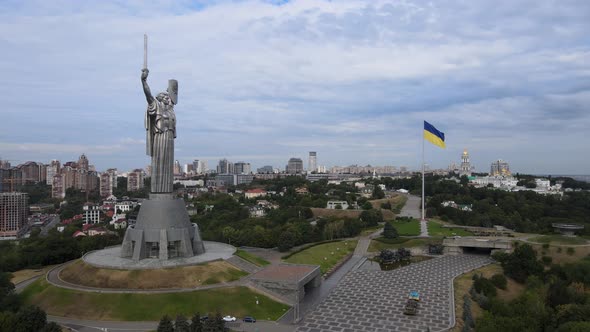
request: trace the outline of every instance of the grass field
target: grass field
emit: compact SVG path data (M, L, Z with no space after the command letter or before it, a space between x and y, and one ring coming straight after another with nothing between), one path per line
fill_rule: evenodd
M456 326L450 331L454 332L458 332L462 331L463 325L463 296L468 293L473 283L472 277L476 273L488 278L495 274L502 274L502 267L498 264L491 264L462 275L458 277L454 280L454 293L456 317ZM518 297L524 290L524 285L519 284L508 278L507 289L505 290L497 289L497 298L503 301L510 301ZM471 303L471 308L474 319L476 319L482 315L483 311L478 304L473 301Z
M446 228L442 227L442 224L432 221L428 221L427 225L429 234L431 236L471 236L474 234L461 228Z
M260 257L240 249L237 249L236 253L234 254L249 262L260 267L262 267L271 264L268 261Z
M527 239L531 242L546 244L544 243L560 245L558 244L571 245L578 245L587 244L588 242L586 239L578 237L571 237L560 235L544 235L540 236L534 237Z
M311 208L314 217L333 217L331 216L343 218L345 217L352 218L358 218L362 212L362 210L339 210L335 209L317 208Z
M235 268L227 262L221 261L215 261L206 264L174 268L153 270L121 270L97 268L79 260L74 263L69 265L61 271L60 276L63 280L71 283L93 287L110 288L146 289L169 288L189 288L204 285L233 281L247 275L247 273Z
M398 221L392 222L392 224L396 229L397 230L399 235L402 236L415 236L420 235L420 223L417 219L413 219L410 221Z
M425 246L429 244L441 244L443 239L437 238L408 238L386 239L381 237L371 241L368 252L379 252L383 249L392 249L407 248Z
M330 268L339 262L343 258L354 251L357 244L357 240L348 240L344 241L332 242L318 245L311 247L293 255L285 260L288 263L320 265L322 274L327 272Z
M547 248L543 248L543 245L537 244L529 243L537 253L537 257L539 258L542 256L548 256L552 258L552 262L558 264L569 263L576 262L590 255L590 246L573 246L569 247L566 245L558 245L552 244ZM572 248L573 252L568 253L568 248ZM521 241L520 244L524 244Z
M39 306L51 315L84 319L105 320L140 321L158 321L165 314L174 317L180 314L190 317L197 312L202 314L219 312L224 315L232 315L238 317L252 315L258 319L277 320L289 307L253 291L246 287L238 287L178 293L160 294L116 294L81 292L60 288L50 285L44 280L38 280L28 287L22 292L25 303ZM258 298L259 304L255 304Z

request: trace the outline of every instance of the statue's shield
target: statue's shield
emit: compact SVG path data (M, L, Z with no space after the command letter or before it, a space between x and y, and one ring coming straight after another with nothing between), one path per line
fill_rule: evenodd
M172 103L176 105L178 101L178 81L174 79L170 79L167 91L172 102Z

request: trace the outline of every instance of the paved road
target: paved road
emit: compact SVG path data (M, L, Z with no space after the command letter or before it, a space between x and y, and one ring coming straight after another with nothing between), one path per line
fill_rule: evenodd
M383 332L394 331L426 331L428 327L432 332L445 330L454 324L454 303L452 289L452 280L457 276L471 270L490 263L491 259L486 256L468 255L444 256L390 271L357 270L349 273L333 291L313 312L308 315L296 331L305 332L337 331L342 332L369 331ZM403 316L403 308L410 290L420 291L421 299L417 316Z
M399 216L404 216L411 217L415 218L419 220L421 219L421 197L412 195L407 195L408 199L406 203L400 212Z

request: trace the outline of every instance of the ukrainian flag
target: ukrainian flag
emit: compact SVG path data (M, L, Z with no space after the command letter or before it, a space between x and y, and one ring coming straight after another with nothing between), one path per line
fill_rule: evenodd
M446 148L444 140L445 140L445 138L444 133L438 130L428 122L424 121L424 138L433 144L438 146L442 148Z

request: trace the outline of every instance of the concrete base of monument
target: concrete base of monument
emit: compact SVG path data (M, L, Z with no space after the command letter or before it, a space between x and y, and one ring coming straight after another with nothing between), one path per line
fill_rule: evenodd
M130 269L155 269L176 267L200 264L206 262L222 259L224 260L229 258L236 252L236 248L230 245L223 243L207 241L203 241L205 249L205 253L190 257L181 257L169 259L147 258L139 260L135 260L128 258L124 258L120 257L121 250L121 246L110 247L102 250L93 251L88 253L83 256L83 260L87 263L96 267L103 268L132 270Z

